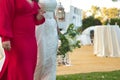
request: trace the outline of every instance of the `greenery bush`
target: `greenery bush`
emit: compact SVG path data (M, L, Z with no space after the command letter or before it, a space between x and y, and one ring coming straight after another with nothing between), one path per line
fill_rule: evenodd
M70 24L66 32L66 33L63 34L61 33L60 32L59 37L61 44L58 49L58 55L64 55L64 57L66 53L73 50L74 48L79 47L80 47L80 43L79 45L80 41L76 40L76 36L80 33L75 29L74 28L74 24Z
M118 23L116 24L120 26L120 18L111 18L110 20L106 20L105 23L106 26L109 22L110 25L116 25L114 24Z
M91 17L88 17L82 20L82 30L83 30L91 26L100 25L102 25L101 21L99 19L95 19L93 16L89 16Z

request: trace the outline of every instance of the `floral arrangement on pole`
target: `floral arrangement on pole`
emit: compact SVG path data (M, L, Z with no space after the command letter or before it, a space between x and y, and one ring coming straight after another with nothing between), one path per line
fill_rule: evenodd
M63 55L65 58L65 54L68 52L74 51L72 50L76 48L76 47L80 48L80 41L76 39L77 35L79 35L80 32L78 30L74 29L74 24L70 24L66 32L67 33L62 34L61 32L59 35L60 45L58 49L58 55Z

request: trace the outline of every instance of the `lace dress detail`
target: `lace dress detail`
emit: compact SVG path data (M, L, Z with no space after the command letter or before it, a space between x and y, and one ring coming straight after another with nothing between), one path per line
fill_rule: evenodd
M56 58L58 43L57 25L55 20L54 18L54 14L53 14L57 4L55 0L40 0L39 2L41 3L46 11L46 13L44 15L46 20L44 24L42 25L37 26L36 29L36 35L38 47L38 58L37 62L38 61L35 73L35 80L56 80Z

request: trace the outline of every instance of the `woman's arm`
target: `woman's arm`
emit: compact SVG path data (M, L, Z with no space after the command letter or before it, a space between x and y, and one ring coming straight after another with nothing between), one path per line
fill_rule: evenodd
M0 36L5 39L2 40L7 40L12 38L13 36L12 29L13 23L15 12L14 0L0 0Z
M40 3L39 5L36 1L35 4L37 10L37 14L35 16L35 23L36 25L43 24L45 21L45 19L43 15L45 12L40 5Z
M14 4L15 6L14 0L0 0L0 35L2 39L2 45L5 50L10 50L11 46L10 42L13 36L12 29L13 23L15 12L15 8Z
M40 8L37 15L36 16L36 25L37 25L41 24L45 22L45 19L43 15L45 12L45 11Z

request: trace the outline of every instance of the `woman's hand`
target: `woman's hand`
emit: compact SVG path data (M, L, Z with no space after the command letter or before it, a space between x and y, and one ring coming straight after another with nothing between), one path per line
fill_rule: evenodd
M2 42L2 47L6 50L10 51L11 49L11 45L10 41L6 41Z
M41 8L40 10L39 8L39 11L36 17L38 19L36 20L41 20L43 18L43 14L46 12Z
M44 5L40 3L38 3L38 4L40 8L38 11L37 17L36 15L37 20L41 20L43 17L44 12L45 14Z

